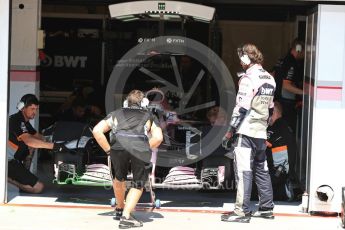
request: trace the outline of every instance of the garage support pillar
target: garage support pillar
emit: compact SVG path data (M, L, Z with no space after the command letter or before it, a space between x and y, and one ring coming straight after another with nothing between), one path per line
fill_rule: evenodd
M3 130L0 133L0 204L4 203L6 202L7 180L7 158L6 154L7 132L4 130L7 130L8 118L8 87L9 65L9 40L10 30L9 26L10 20L10 6L9 1L3 1L0 5L0 29L1 33L0 40L0 83L1 81L0 88L0 130Z
M41 44L39 32L41 17L41 0L12 0L12 14L11 37L10 88L9 113L10 114L17 112L16 106L21 97L25 94L30 93L35 94L39 99L39 78L40 74L39 69L38 48ZM31 171L36 173L37 167L37 155L36 153L32 163ZM38 116L37 115L32 125L38 130Z

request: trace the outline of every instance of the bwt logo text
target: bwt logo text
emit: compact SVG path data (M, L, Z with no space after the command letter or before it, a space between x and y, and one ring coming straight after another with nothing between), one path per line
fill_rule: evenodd
M273 89L271 88L261 88L261 94L264 95L272 95L273 93Z
M45 66L64 67L71 68L85 68L86 66L86 62L88 58L87 56L57 56L49 57L51 56L46 56L46 58L42 61L42 65Z

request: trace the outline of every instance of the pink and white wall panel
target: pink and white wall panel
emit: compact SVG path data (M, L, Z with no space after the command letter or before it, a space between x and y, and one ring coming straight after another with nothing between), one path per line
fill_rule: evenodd
M9 47L9 36L10 30L9 26L10 18L10 8L9 1L3 1L0 5L0 48L1 52L0 53L0 96L0 130L2 130L0 133L0 189L0 203L6 202L7 182L7 157L5 153L6 151L7 138L7 134L4 130L7 130L8 110L8 106L7 102L8 96L8 85Z
M9 110L10 114L16 112L16 105L23 94L28 93L39 95L39 72L37 66L39 65L38 58L37 40L41 12L40 14L41 0L12 0L12 15L11 38L11 59L10 63L11 67L10 82L10 97ZM34 123L35 127L38 123L37 119Z
M345 83L345 6L337 5L319 5L315 14L313 26L316 38L312 44L309 44L315 52L312 52L312 57L305 57L313 59L311 67L311 78L315 79L308 89L312 98L310 106L310 114L312 114L312 118L309 123L311 134L308 145L309 147L308 169L309 173L308 181L309 199L309 212L340 212L341 208L341 189L345 184L344 176L345 156L344 152L345 108L345 96L343 88ZM323 186L322 192L327 187L330 200L324 201L317 196L320 186Z

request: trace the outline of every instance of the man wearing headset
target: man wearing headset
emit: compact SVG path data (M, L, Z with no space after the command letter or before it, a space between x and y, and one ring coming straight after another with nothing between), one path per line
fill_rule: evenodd
M144 185L148 178L145 163L149 163L151 158L151 149L156 148L160 145L163 139L162 131L158 124L158 122L154 120L153 116L146 108L148 104L148 99L144 97L144 92L137 90L132 90L128 95L123 107L112 112L96 125L93 130L93 134L97 142L107 154L110 154L112 163L114 167L115 177L113 183L116 198L115 219L120 220L119 227L124 228L139 227L143 226L142 222L135 219L131 213L134 209L142 194ZM129 163L131 163L131 169L133 173L133 180L132 187L129 191L125 200L126 184ZM104 133L110 131L110 144Z
M8 182L18 187L22 191L30 193L41 193L44 187L43 183L39 181L37 177L29 171L33 152L34 149L40 148L51 149L55 151L68 151L66 147L62 144L56 143L52 143L44 141L42 135L37 132L32 126L29 121L35 117L39 107L39 102L36 96L32 94L26 94L21 99L17 105L18 112L9 117L9 137L7 150L8 162Z
M277 84L277 90L275 96L275 100L279 100L282 106L283 110L283 118L287 121L289 125L295 133L297 122L297 115L296 104L298 95L303 95L303 70L304 48L304 42L296 39L292 43L292 47L287 54L283 59L279 60L275 67L274 74Z
M263 63L263 56L259 49L254 44L246 44L238 49L238 55L241 61L241 65L245 72L241 77L239 81L239 89L236 98L236 105L233 112L228 130L223 139L223 147L233 140L234 152L234 164L236 176L237 188L237 193L234 213L226 214L221 216L221 221L234 222L249 223L252 216L258 217L273 218L273 196L272 187L266 160L266 143L267 135L266 131L269 118L273 111L274 106L273 101L276 84L273 77L260 65ZM250 209L250 202L253 178L256 183L259 193L259 210L253 214Z

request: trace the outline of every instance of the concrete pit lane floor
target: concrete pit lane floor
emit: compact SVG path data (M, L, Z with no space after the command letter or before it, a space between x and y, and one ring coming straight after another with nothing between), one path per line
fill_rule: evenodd
M144 229L199 229L230 229L241 228L241 230L249 229L282 230L295 230L300 229L323 230L342 229L340 217L313 216L300 212L300 202L275 202L275 220L252 218L250 224L240 223L230 223L220 221L220 214L234 210L235 191L204 191L169 189L156 189L156 198L161 200L161 209L151 209L149 192L145 192L135 213L136 217L144 222ZM70 230L118 229L118 221L113 220L114 208L110 206L110 200L114 197L112 188L102 187L92 187L68 185L58 185L51 183L52 179L51 173L40 173L39 177L46 185L44 192L37 195L20 193L16 187L8 184L8 203L0 206L0 229L7 230L54 230ZM252 209L256 208L257 201L252 201ZM45 168L45 172L51 172L52 168Z
M151 209L149 193L145 192L135 213L136 217L144 222L144 229L227 229L231 228L276 230L291 230L302 229L323 230L342 229L340 217L329 217L313 216L300 212L300 202L275 202L275 219L252 218L250 224L240 223L229 223L220 221L221 214L232 210L235 198L235 192L227 191L196 191L174 190L156 190L156 195L161 201L162 207L158 209ZM118 229L118 221L113 220L113 209L109 203L114 191L100 187L68 186L49 185L43 194L35 195L19 193L13 186L9 186L9 203L0 206L0 229L9 230L27 230L52 229L61 230L80 229L84 230L105 229ZM254 209L258 201L252 201Z

